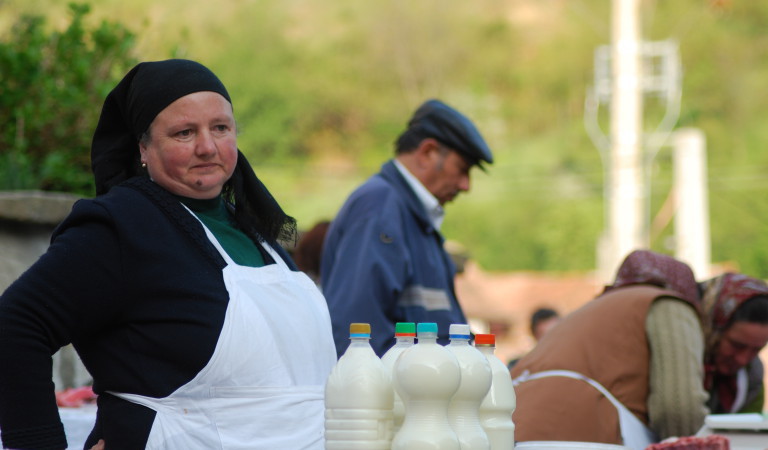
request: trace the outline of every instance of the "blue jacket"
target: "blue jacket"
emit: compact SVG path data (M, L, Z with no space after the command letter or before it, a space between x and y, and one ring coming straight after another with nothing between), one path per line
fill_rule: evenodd
M371 323L371 346L380 357L394 344L395 322L437 322L441 344L447 343L449 325L453 323L467 323L456 297L454 286L455 266L443 246L444 239L429 220L426 210L391 160L382 166L380 173L373 176L351 194L330 226L325 242L321 263L322 288L329 307L338 357L344 353L349 343L349 324L354 322Z

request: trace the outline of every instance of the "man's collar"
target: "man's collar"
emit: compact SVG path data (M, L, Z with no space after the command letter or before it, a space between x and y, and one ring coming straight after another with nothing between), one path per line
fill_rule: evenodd
M423 205L433 226L439 231L444 218L444 210L435 196L427 190L427 189L398 159L393 159L394 164L403 177L414 192L422 205Z

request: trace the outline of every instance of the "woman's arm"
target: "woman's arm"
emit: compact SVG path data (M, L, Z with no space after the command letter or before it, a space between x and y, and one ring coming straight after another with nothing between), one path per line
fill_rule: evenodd
M66 441L63 426L59 418L52 375L52 355L62 346L72 341L74 333L87 334L88 330L110 325L110 311L95 306L115 289L116 255L117 249L108 226L103 223L90 222L58 230L58 234L45 254L0 296L0 358L3 368L0 372L0 427L4 446L15 448L66 448ZM87 320L95 316L98 320Z
M697 315L691 306L680 300L669 298L662 298L655 301L651 307L646 322L646 329L650 350L650 373L648 406L650 427L662 439L674 436L693 436L701 427L708 412L706 406L707 394L703 387L703 361L704 345L703 336Z

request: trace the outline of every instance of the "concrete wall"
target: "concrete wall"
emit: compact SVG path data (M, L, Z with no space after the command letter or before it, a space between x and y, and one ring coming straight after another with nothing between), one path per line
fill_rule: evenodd
M35 191L0 191L0 292L2 292L44 253L48 246L51 233L57 224L66 217L78 197L70 195ZM82 386L90 383L91 379L71 346L65 346L54 356L53 363L54 370L53 379L57 389Z

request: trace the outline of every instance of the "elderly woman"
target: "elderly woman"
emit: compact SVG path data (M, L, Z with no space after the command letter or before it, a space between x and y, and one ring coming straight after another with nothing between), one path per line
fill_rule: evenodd
M511 370L516 383L517 407L514 414L517 441L578 441L620 444L633 449L643 450L651 443L667 437L693 435L702 426L707 412L703 376L704 337L700 323L698 286L691 270L687 265L666 255L640 249L628 255L617 272L615 282L600 295L565 317L525 356Z
M336 359L327 307L314 282L296 269L277 239L293 237L296 222L285 214L256 176L236 145L236 126L229 94L218 78L204 66L184 59L142 63L133 68L107 97L92 142L92 162L98 197L77 202L68 218L55 231L48 251L0 297L0 357L5 363L0 375L0 426L4 448L66 448L66 438L58 415L51 378L51 353L71 342L94 379L94 391L99 394L96 424L85 446L103 443L109 449L164 448L323 448L323 385Z
M729 413L762 412L764 401L763 366L758 354L768 342L768 287L765 282L741 274L727 273L702 283L703 294L702 298L706 339L705 367L706 371L705 385L710 394L708 405L712 413Z

